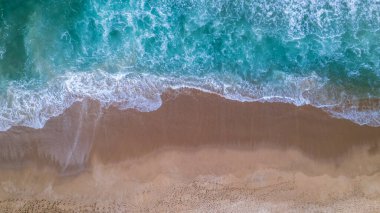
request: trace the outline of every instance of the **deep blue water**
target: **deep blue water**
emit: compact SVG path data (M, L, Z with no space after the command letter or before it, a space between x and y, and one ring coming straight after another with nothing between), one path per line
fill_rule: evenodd
M374 0L202 0L135 0L0 0L0 130L5 130L12 126L19 125L40 128L51 117L61 113L75 101L90 98L101 101L105 107L111 104L124 108L136 108L143 111L155 110L161 105L160 94L169 88L192 87L219 94L227 98L242 101L272 101L289 102L297 105L310 104L330 112L332 116L349 119L356 123L380 126L380 110L379 101L363 108L361 103L367 99L380 99L380 0Z

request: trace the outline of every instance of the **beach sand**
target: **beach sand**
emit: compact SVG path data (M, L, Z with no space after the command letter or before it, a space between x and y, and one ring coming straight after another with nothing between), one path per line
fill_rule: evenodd
M150 112L140 112L136 110L120 110L115 107L103 108L97 102L89 100L76 103L63 114L48 121L43 129L16 127L0 134L0 211L5 212L185 212L249 212L262 210L274 212L295 211L380 212L380 128L358 125L346 120L333 118L325 112L310 106L298 106L282 103L252 103L227 100L217 95L187 89L167 91L162 97L163 103L158 110Z

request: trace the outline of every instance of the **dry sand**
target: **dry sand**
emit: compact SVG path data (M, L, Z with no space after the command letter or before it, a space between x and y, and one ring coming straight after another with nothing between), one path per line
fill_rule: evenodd
M102 109L98 103L88 100L74 105L62 115L49 121L44 128L39 130L22 127L16 127L0 134L0 208L3 212L207 212L302 211L380 212L380 156L378 148L380 141L380 128L360 126L349 121L330 117L327 113L309 106L299 107L281 103L244 103L227 100L218 96L193 90L177 90L164 93L162 107L152 112L139 112L135 110L119 110L113 107Z

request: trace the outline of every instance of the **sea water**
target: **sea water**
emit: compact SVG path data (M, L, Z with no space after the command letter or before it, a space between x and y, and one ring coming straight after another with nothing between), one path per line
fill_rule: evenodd
M43 127L48 119L60 114L75 102L88 98L100 101L104 107L114 105L122 109L134 108L143 111L155 110L161 106L160 95L168 89L193 88L221 95L226 98L241 101L284 102L299 105L311 105L323 109L335 117L348 119L361 125L380 126L380 0L134 0L0 0L0 131L4 131L13 126Z

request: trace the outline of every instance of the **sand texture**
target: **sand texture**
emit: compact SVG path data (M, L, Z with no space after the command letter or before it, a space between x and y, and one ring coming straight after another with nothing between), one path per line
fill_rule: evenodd
M308 106L299 107L282 103L245 103L228 100L218 96L193 90L170 90L162 96L163 104L158 110L150 112L140 112L136 110L120 110L114 107L103 108L96 102L88 100L75 104L63 114L50 120L42 129L15 127L0 134L0 212L250 212L254 211L285 212L380 212L380 156L379 152L380 132L379 128L358 125L346 120L333 118L324 111Z

